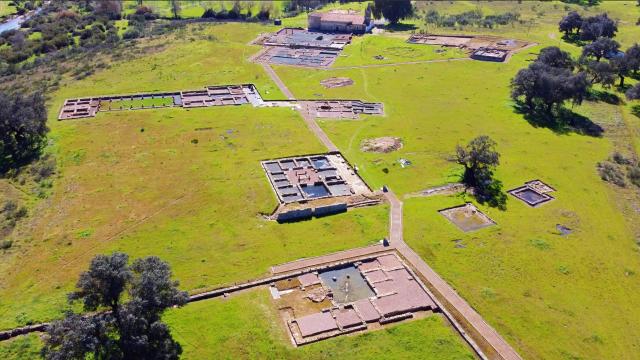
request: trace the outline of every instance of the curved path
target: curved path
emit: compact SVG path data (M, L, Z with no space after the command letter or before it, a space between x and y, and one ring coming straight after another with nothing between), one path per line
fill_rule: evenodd
M402 203L393 192L387 189L385 195L390 204L390 245L398 251L432 288L446 305L446 309L457 320L455 324L462 323L462 328L456 327L464 337L470 336L481 346L482 350L476 349L473 342L470 343L478 352L481 358L508 360L522 360L518 354L474 309L412 249L403 240ZM303 108L301 113L310 128L319 139L332 151L337 151L337 148L317 124L311 114ZM265 69L269 75L280 88L282 92L291 99L295 99L295 97L269 65L264 64ZM377 66L384 66L384 63Z

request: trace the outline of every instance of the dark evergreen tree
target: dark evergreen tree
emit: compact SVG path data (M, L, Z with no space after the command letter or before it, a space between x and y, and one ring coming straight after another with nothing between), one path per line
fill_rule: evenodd
M46 142L46 135L49 130L46 125L47 116L44 96L38 92L29 95L13 94L0 92L0 176L9 170L23 166L39 156L42 148Z
M413 14L413 7L410 0L374 0L373 15L377 18L383 17L388 20L391 24L397 24L401 19L405 19Z

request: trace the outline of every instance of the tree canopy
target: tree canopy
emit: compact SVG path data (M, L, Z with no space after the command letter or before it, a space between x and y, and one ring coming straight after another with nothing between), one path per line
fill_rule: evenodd
M614 56L618 51L621 45L616 41L612 39L604 37L601 37L589 44L588 44L583 47L582 56L584 58L595 58L596 61L600 61L601 58L610 56Z
M97 313L85 316L69 312L64 319L55 322L48 327L42 354L44 358L54 360L91 358L96 359L177 359L182 351L180 345L174 341L168 327L160 321L163 311L172 306L182 306L189 300L186 292L178 290L178 282L171 279L172 273L168 264L153 256L135 260L130 266L128 255L121 253L115 253L109 256L99 255L92 260L89 270L81 274L76 291L68 295L70 302L82 301L84 310Z
M49 130L46 125L47 116L44 96L38 92L29 95L15 94L0 92L0 175L26 164L39 156L42 148L46 142L46 135Z
M383 17L388 20L392 24L397 24L401 19L405 19L413 14L413 7L410 0L374 0L374 5L372 10L373 14L377 19Z
M456 148L456 162L464 167L464 171L462 181L468 186L473 188L477 199L482 202L486 201L495 206L503 207L506 200L504 195L501 190L502 186L501 182L493 178L493 173L499 162L500 155L495 148L497 144L489 136L481 135L470 141L465 147L458 145Z
M578 36L583 22L581 15L574 11L567 13L567 15L563 17L559 23L559 31L564 32L566 37L576 31Z
M601 37L613 38L618 30L616 22L608 17L609 16L605 13L586 18L581 24L580 33L580 40L589 40L593 41Z
M515 101L523 98L528 110L532 111L542 109L547 115L551 115L555 107L560 106L570 99L574 103L579 104L586 97L589 83L584 72L574 73L569 67L570 63L566 60L571 58L567 53L556 48L546 48L541 51L539 59L530 64L528 68L520 70L511 82L512 92L512 97Z

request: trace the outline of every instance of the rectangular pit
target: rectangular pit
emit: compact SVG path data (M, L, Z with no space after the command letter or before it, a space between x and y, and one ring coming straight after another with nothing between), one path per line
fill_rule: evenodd
M535 180L524 183L525 185L509 191L508 193L530 206L535 207L539 206L554 199L555 198L548 193L555 191L555 189L539 180Z
M474 231L497 224L493 220L476 208L476 206L471 203L441 210L438 212L441 214L460 229L465 232Z

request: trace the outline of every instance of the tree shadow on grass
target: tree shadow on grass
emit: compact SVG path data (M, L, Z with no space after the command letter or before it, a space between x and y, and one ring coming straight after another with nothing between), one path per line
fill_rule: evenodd
M604 91L593 89L587 94L586 100L590 101L603 102L614 105L618 105L622 103L622 99L616 94Z
M640 105L635 105L631 107L631 113L637 117L640 118Z
M414 24L396 23L398 24L388 24L384 26L385 31L393 32L414 31L418 29Z
M465 186L465 190L455 196L466 202L468 196L474 197L478 203L504 211L507 211L507 195L503 190L503 185L500 180L492 179L490 185L483 189L476 187ZM463 179L460 180L462 183Z
M534 127L542 127L547 128L559 134L577 133L578 134L596 137L601 137L604 132L604 128L582 115L575 113L569 109L563 108L557 109L550 114L539 109L531 109L525 103L518 101L514 106L517 113L522 114L527 121Z
M575 33L571 34L566 34L562 36L562 39L566 42L570 44L577 45L575 46L581 47L587 44L589 42L580 39L579 35Z

